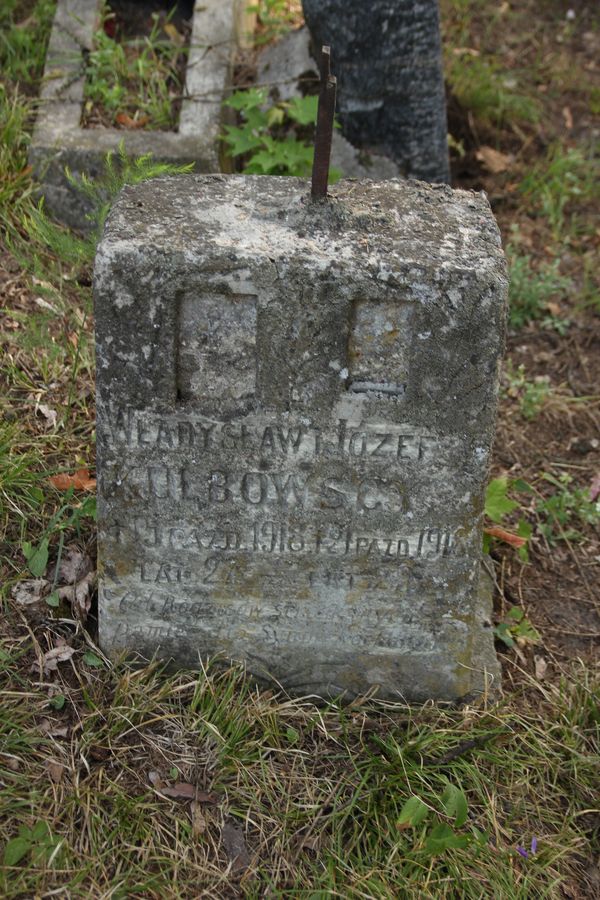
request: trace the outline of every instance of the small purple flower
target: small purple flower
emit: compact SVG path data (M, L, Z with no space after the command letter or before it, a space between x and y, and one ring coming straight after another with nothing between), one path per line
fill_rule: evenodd
M535 855L537 851L537 839L534 835L532 838L531 845L531 852L534 856Z
M518 845L516 849L520 856L521 856L525 859L528 859L530 854L535 855L537 851L537 838L533 835L531 842L531 847L529 852L522 846Z

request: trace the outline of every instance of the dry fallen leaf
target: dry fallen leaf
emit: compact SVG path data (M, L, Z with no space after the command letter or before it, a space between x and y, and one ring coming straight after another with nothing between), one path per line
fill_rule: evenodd
M131 117L125 113L118 113L115 118L116 123L121 126L128 129L138 129L144 127L149 121L149 117L144 115L143 115L136 119Z
M527 539L513 533L509 532L498 526L484 528L484 533L490 536L505 542L517 548L519 548L525 545L527 541Z
M569 106L565 106L562 110L563 119L567 130L572 130L573 126L573 118L572 113Z
M204 816L200 803L194 800L191 804L190 807L193 834L197 836L201 834L206 830L207 824L206 819Z
M547 661L541 656L537 655L534 657L535 669L535 675L538 680L542 680L545 676L547 669Z
M209 792L197 789L194 785L182 782L178 782L173 785L157 788L163 795L178 799L192 799L200 803L214 804L218 803L219 797L215 792Z
M91 571L75 585L75 599L77 608L83 621L87 618L91 605L91 591L95 578L95 574Z
M69 733L69 726L56 726L54 722L44 717L39 726L41 732L51 737L67 737Z
M22 605L27 605L39 602L45 594L49 582L41 578L39 579L31 579L21 581L13 587L11 593L16 602Z
M33 284L51 292L55 291L54 290L53 286L50 282L40 279L35 276L31 278Z
M227 855L231 863L231 873L238 874L244 871L250 865L250 859L246 845L244 835L242 828L230 822L225 822L221 832L221 838Z
M75 652L74 648L71 647L61 640L57 645L46 652L43 656L42 660L43 674L50 674L50 672L57 670L59 662L69 661ZM37 660L33 667L39 669L39 663Z
M151 771L148 773L148 777L151 784L159 791L164 787L164 782L161 778L159 773L155 771Z
M196 789L194 785L188 783L178 782L171 786L166 786L161 788L161 792L166 796L175 798L192 799L196 797Z
M45 763L45 767L49 774L51 779L56 783L60 783L62 779L64 772L64 766L56 761L48 759Z
M111 750L107 747L97 746L91 746L88 751L91 759L97 762L103 762L110 758L111 754Z
M95 578L95 572L88 572L77 584L64 586L58 589L59 598L65 600L71 604L73 611L79 613L81 620L85 622L91 606L91 591Z
M75 547L71 546L63 553L59 567L58 578L62 584L71 585L76 583L93 570L93 563L89 556Z
M179 32L174 24L168 22L163 25L163 29L170 39L175 46L181 47L185 42L185 36Z
M476 152L476 157L484 166L487 170L494 174L498 174L508 170L513 160L512 156L501 152L487 145L483 145Z
M46 423L48 427L52 428L56 426L57 418L57 413L55 410L44 404L39 404L36 411L40 413L46 419Z
M457 56L461 56L465 55L475 57L480 57L480 51L474 48L466 47L457 47L452 50L453 54Z
M40 296L34 298L34 302L41 308L48 310L55 314L58 314L56 308L44 298Z
M513 157L496 150L493 148L485 145L480 147L476 153L476 157L485 167L489 171L493 174L498 174L508 170L513 162Z
M49 482L58 490L66 491L71 488L77 490L94 491L96 488L96 479L90 477L88 468L83 468L72 474L65 473L49 477Z
M556 303L550 301L546 303L546 307L549 313L553 316L557 317L557 318L561 316L562 310L560 305Z

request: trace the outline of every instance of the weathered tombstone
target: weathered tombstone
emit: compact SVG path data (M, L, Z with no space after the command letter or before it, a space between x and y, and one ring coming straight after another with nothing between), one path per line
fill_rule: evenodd
M496 404L498 365L503 342L507 282L499 235L485 196L416 182L339 182L326 202L311 203L306 182L292 178L193 176L149 182L123 191L108 221L95 266L98 416L100 640L108 654L132 651L193 666L210 653L243 660L256 676L272 675L293 692L354 696L379 684L382 697L458 699L476 694L497 671L489 618L490 597L481 581L482 512Z
M449 182L446 109L437 0L373 0L367 4L358 0L303 0L305 18L317 50L325 43L332 48L332 68L338 79L338 114L344 135L355 147L363 147L394 159L404 175L431 182Z

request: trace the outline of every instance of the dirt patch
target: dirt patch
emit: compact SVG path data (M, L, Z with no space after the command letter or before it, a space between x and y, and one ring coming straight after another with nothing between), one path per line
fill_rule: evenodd
M549 519L535 508L557 490L541 477L544 473L572 478L569 488L589 488L600 471L600 331L598 317L589 316L571 324L565 337L533 326L509 337L506 356L514 368L523 364L528 379L547 378L550 390L538 413L531 419L526 418L514 397L504 396L501 402L494 456L494 473L522 479L536 487L536 493L521 496L525 513L534 526ZM502 594L497 608L501 617L512 604L521 604L542 635L544 648L563 657L583 657L591 661L597 659L600 635L600 533L597 527L578 522L581 539L567 541L560 538L557 526L550 540L537 533L531 542L531 564L522 568L511 551L494 551L501 570ZM504 390L510 390L509 379L504 375Z
M518 254L530 260L532 279L552 267L566 280L538 319L508 335L492 475L521 479L532 486L532 492L518 495L520 506L512 519L524 518L533 527L529 565L522 566L514 550L497 544L493 549L497 578L496 616L502 622L511 606L520 606L541 635L541 644L526 646L520 660L503 651L507 687L519 684L514 662L535 676L537 656L549 664L544 677L553 678L567 659L582 657L590 665L597 660L600 632L600 537L597 524L578 520L574 511L569 523L579 535L565 540L548 510L562 489L548 479L572 479L563 487L582 502L600 470L600 306L597 276L600 235L597 229L597 193L583 187L583 181L591 175L600 120L599 18L597 5L580 1L560 7L535 2L490 4L441 0L447 71L458 91L448 91L449 130L456 145L451 149L453 185L487 192L511 256ZM588 161L580 164L581 189L568 194L569 170L549 180L557 147L560 154L578 153ZM532 191L525 180L537 171L542 186Z

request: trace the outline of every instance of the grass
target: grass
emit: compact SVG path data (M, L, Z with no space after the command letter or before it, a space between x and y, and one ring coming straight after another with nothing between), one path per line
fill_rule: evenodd
M241 670L212 663L205 672L168 674L155 665L140 669L106 663L94 642L93 614L87 629L70 607L20 606L10 596L15 582L32 577L21 547L48 542L49 578L60 547L93 554L94 522L84 494L62 494L47 481L54 472L93 466L93 355L89 249L40 214L26 154L52 3L8 1L1 9L3 77L0 86L0 260L2 361L0 367L0 532L2 559L0 650L0 891L5 898L58 895L73 897L263 897L552 898L597 896L593 859L598 838L597 767L600 683L586 658L553 650L552 637L528 605L536 571L546 572L574 529L590 538L594 524L583 472L572 482L538 479L531 516L548 526L549 551L534 541L528 568L501 557L494 572L507 609L522 609L540 634L540 644L504 651L505 697L458 710L427 704L422 708L364 698L345 708L289 698L255 686ZM589 213L596 194L587 166L593 162L584 144L570 146L556 137L548 150L538 150L534 163L498 179L498 192L512 179L511 216L524 226L512 248L513 326L538 332L549 303L559 300L579 316L575 292L593 296L596 268ZM519 419L519 441L532 422L522 412L534 412L536 427L562 401L557 430L572 416L558 380L544 403L531 394L538 370L514 366L515 397L508 397ZM536 127L533 117L508 108L506 96L517 97L522 82L515 88L502 83L485 128ZM472 46L471 26L483 4L454 0L454 15L461 13L449 50ZM544 607L561 607L570 599L566 589L544 587ZM471 73L507 73L510 67L486 48L490 64L469 69ZM62 646L73 652L53 669L43 670L46 653ZM233 859L228 832L244 843L248 864ZM527 444L538 471L561 472ZM197 790L194 797L173 797L163 792L183 784ZM587 408L592 424L598 408L581 395L570 404ZM104 185L98 195L101 217L113 191ZM567 245L576 263L567 271L561 255ZM488 112L468 107L482 128ZM577 279L581 259L586 260L588 283ZM593 552L581 557L589 580ZM539 665L539 657L549 661L546 676ZM556 354L565 345L556 333Z
M282 896L454 897L459 882L462 896L546 896L586 849L594 792L598 720L593 681L583 667L574 667L557 687L530 684L507 705L459 711L369 702L345 709L332 705L323 708L262 692L252 685L240 669L210 668L207 673L166 676L158 668L105 670L86 666L79 651L53 684L30 685L26 700L18 689L21 655L32 649L30 637L16 635L5 648L4 675L8 691L2 717L4 745L0 820L5 841L43 821L60 848L52 864L29 857L4 871L3 896L12 897L48 891L60 884L71 896L192 896L200 884L212 896L229 896L238 889L243 896L261 896L269 889ZM220 834L226 820L242 826L250 862L245 872L233 876ZM200 801L165 798L152 784L153 772L165 779L198 787ZM468 808L465 822L457 827L441 801L450 783L464 796ZM427 807L424 821L407 827L400 820L404 804L415 796ZM456 847L438 848L430 839L441 827L458 839ZM528 846L537 837L538 853L526 860L517 855L516 846ZM48 704L58 693L67 700L58 714Z
M558 261L544 262L536 270L530 254L519 253L518 243L509 243L506 249L510 267L509 312L509 320L512 327L521 328L530 322L548 315L548 302L564 295L570 286L569 280L560 274Z
M88 56L84 96L84 122L88 124L119 125L132 128L151 128L161 130L174 130L177 124L178 111L184 83L184 71L188 48L183 46L186 37L173 26L171 13L163 22L159 13L152 13L152 26L144 38L127 39L119 33L120 23L107 1L103 8L99 27L94 35L93 46Z
M506 13L511 16L512 10L491 6L483 10L478 0L442 0L442 26L445 33L445 68L447 80L452 93L463 109L475 117L479 127L510 127L538 122L540 114L540 102L531 87L531 70L512 65L508 70L497 52L498 36L506 31ZM471 38L473 20L483 13L484 18L483 33L483 47L473 48Z
M509 122L536 122L539 117L539 105L535 98L519 91L518 77L513 73L509 74L498 69L495 62L466 54L453 57L451 61L448 76L455 96L464 109L472 112L483 124L501 126Z
M556 143L549 151L546 159L531 170L521 182L520 189L535 215L543 216L547 220L555 240L561 240L566 235L576 235L583 227L579 220L578 210L589 204L597 204L600 200L600 160L591 149L587 153L580 147L567 147Z
M43 71L46 43L57 0L37 0L32 4L25 4L18 0L3 0L0 10L0 68L10 74L11 79L26 87L34 86Z
M259 0L257 2L248 6L248 12L253 12L257 14L257 27L253 37L255 46L262 46L283 35L293 28L300 26L303 22L301 3L297 0Z

